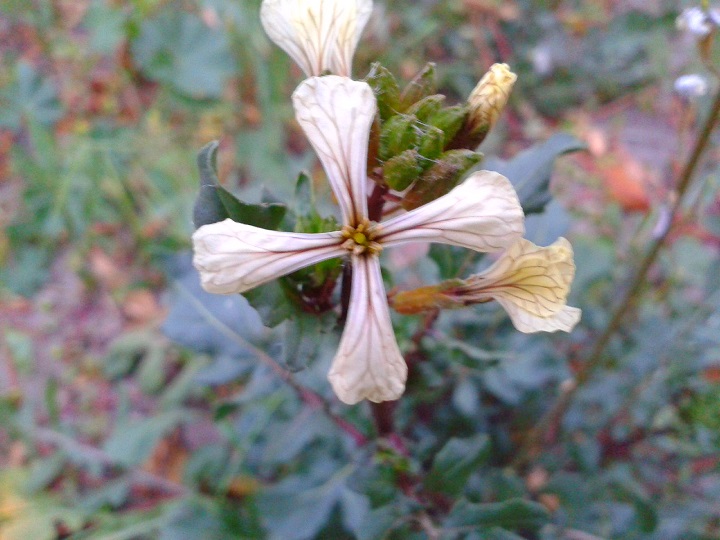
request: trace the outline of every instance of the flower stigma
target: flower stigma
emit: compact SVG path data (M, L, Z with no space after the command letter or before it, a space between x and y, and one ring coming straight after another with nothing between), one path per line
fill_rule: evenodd
M341 233L344 240L341 246L356 255L360 255L366 253L370 255L378 255L383 249L381 244L375 240L380 233L380 228L378 224L365 219L355 227L348 225L343 226Z

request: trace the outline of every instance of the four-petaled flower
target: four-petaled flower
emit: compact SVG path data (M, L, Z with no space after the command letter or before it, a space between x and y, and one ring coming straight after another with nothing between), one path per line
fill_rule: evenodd
M524 234L524 215L511 183L499 173L484 171L475 173L446 195L417 209L391 218L378 224L369 221L367 202L368 180L366 166L370 128L376 113L376 102L370 85L343 77L331 75L306 79L295 91L293 99L297 119L320 158L340 207L343 225L340 231L315 234L270 231L229 220L201 227L193 236L195 265L200 273L203 286L207 291L222 294L240 293L302 268L330 258L348 256L352 265L352 285L346 323L328 377L338 397L346 403L353 404L365 399L376 402L398 399L404 391L407 369L395 338L380 269L379 255L383 248L411 242L436 242L459 246L483 252L498 252L514 244Z
M337 75L349 77L351 73L352 59L361 34L372 12L373 5L372 0L264 0L261 7L261 21L268 36L292 58L303 70L307 76L317 76L328 70Z

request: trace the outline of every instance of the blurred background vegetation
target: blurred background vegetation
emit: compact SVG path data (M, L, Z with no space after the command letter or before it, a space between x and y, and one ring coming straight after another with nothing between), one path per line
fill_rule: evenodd
M583 307L584 319L572 335L519 335L494 306L443 314L424 339L419 318L397 318L395 326L402 348L415 363L407 395L398 403L393 431L378 438L369 406L344 407L331 396L325 375L333 350L335 321L315 320L268 330L243 298L206 296L189 264L192 206L199 187L194 155L208 140L221 139L218 173L225 186L249 201L292 201L300 170L320 171L293 117L289 96L303 76L265 36L259 24L259 0L0 0L0 401L0 539L348 539L716 539L720 537L720 207L717 144L710 145L657 263L653 266L632 311L610 341L599 368L583 383L560 422L543 435L540 450L518 462L520 442L580 369L648 245L662 232L673 186L711 105L708 96L689 101L673 94L674 79L689 72L710 75L697 57L694 38L677 31L674 20L688 3L665 0L379 0L356 56L354 73L360 79L378 59L402 80L409 80L429 61L436 62L440 89L461 103L492 62L508 62L520 76L510 103L483 150L487 166L549 170L541 144L560 130L581 141L586 150L558 159L550 186L555 199L528 220L529 239L544 245L565 234L575 246L577 271L570 304ZM452 274L458 264L445 249L413 265L390 258L391 283L432 282Z

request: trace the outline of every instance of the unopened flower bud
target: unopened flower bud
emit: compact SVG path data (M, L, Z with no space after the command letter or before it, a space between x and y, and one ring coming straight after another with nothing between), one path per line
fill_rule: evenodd
M472 135L484 137L496 122L501 112L506 105L513 87L517 79L517 75L511 71L508 65L504 64L494 64L479 82L468 98L470 108L469 117L469 127Z
M403 198L401 206L408 211L418 208L444 195L454 188L462 176L482 159L482 154L468 150L452 150L442 154L433 165L420 176Z
M697 74L690 74L679 77L675 82L674 85L675 92L682 97L689 100L706 95L709 89L709 85L706 78Z

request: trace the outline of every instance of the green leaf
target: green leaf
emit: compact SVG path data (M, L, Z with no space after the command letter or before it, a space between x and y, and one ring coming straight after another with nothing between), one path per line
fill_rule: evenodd
M261 531L257 514L253 504L246 501L240 507L218 500L207 498L194 498L182 502L171 512L169 521L163 526L158 540L226 540L259 539L264 537Z
M306 488L298 490L296 485L280 486L267 490L259 500L259 505L264 522L270 533L269 540L308 540L315 537L327 524L333 510L339 502L343 489L343 484L334 476L324 484L313 488Z
M243 293L243 294L251 306L255 309L261 320L263 325L273 328L295 314L297 310L292 304L287 295L285 289L288 278L281 278Z
M444 525L448 527L476 527L480 529L496 527L512 530L537 530L550 520L550 515L546 508L541 504L521 499L511 499L506 501L497 503L475 504L462 499L453 507Z
M557 158L565 154L586 149L585 144L571 135L561 133L554 135L545 142L525 150L509 161L504 161L497 158L487 160L484 165L486 169L496 171L509 178L516 190L525 214L541 213L552 198L549 188L554 163Z
M468 257L475 257L467 250L461 247L438 244L431 244L429 252L429 256L436 264L440 273L440 278L444 280L459 277L463 269L467 267L470 260Z
M263 341L267 336L267 330L263 325L258 314L241 295L223 296L208 293L202 289L197 272L193 267L189 256L179 256L169 261L166 268L168 281L172 284L169 313L162 327L163 332L172 340L196 352L210 355L220 360L228 360L231 365L238 364L241 372L245 367L241 363L250 359L254 362L256 352L255 345Z
M279 328L282 338L282 354L279 360L285 368L292 372L296 372L305 369L308 363L316 357L328 327L334 324L334 316L321 317L303 313L295 313L292 317L285 321L283 326Z
M147 460L158 441L187 418L187 412L177 409L159 415L132 422L122 422L118 424L110 437L104 444L104 450L114 462L127 467L137 465Z
M213 141L202 148L198 155L197 162L200 174L200 190L194 206L193 220L196 228L221 221L228 218L237 222L271 230L276 230L282 221L287 210L285 205L274 203L248 204L241 201L220 185L216 171L216 158L219 145L219 141Z
M45 126L52 125L60 119L63 113L56 88L51 79L44 76L31 65L25 61L19 61L16 67L16 79L14 84L0 91L0 127L12 129L18 129L23 121L37 123Z
M373 510L367 514L358 533L358 540L384 540L392 530L395 523L398 522L402 515L400 510L395 504L390 504Z
M303 170L298 176L298 179L296 183L294 203L294 209L296 214L306 216L311 214L315 211L314 202L312 180L308 174Z
M619 474L619 471L612 471L611 476L617 477L610 482L610 488L618 495L620 499L630 502L634 507L637 521L643 533L651 533L655 531L658 525L659 520L657 510L650 497L646 494L643 486L638 482L629 477Z
M112 6L101 0L95 0L91 5L87 12L83 21L83 24L89 31L90 36L89 43L91 50L103 54L111 54L118 48L126 36L126 31L127 15L121 8Z
M453 496L457 496L461 493L471 474L487 461L490 455L491 449L489 437L484 434L479 434L473 437L465 439L453 438L448 441L435 457L430 471L427 476L424 484L428 490Z
M226 85L236 68L226 32L223 27L210 28L196 15L174 8L169 8L154 18L145 20L141 24L138 37L132 42L131 51L136 62L148 77L168 85L184 96L197 99L217 99L221 98Z

